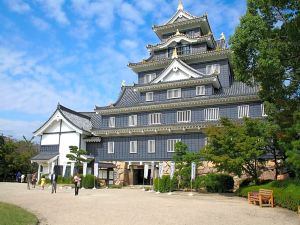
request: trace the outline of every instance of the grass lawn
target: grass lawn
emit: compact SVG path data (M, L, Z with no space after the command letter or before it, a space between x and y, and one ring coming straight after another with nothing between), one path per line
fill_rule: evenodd
M5 203L0 202L0 225L36 225L38 221L37 217L33 214L17 206Z

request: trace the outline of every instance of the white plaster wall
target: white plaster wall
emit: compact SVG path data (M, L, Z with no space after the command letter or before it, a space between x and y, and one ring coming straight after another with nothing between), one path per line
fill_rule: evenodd
M166 82L180 80L191 78L189 77L191 76L182 71L178 69L176 72L173 71L164 78L163 81Z
M60 152L59 159L59 164L61 165L68 162L68 158L67 160L66 155L67 154L71 151L69 151L69 146L71 146L71 145L79 147L79 141L80 135L77 133L65 133L61 134L60 143L59 154Z
M42 137L41 141L41 145L58 145L59 143L59 134L43 134Z
M74 131L72 128L70 128L63 120L62 125L61 131L63 132Z
M53 123L50 124L47 129L45 129L43 133L48 133L59 132L60 130L60 120L56 121L55 119L53 122Z

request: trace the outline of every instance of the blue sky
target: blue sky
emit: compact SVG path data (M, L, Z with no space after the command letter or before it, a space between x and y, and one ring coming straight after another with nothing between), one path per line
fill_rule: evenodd
M41 125L54 111L58 102L67 107L80 111L92 111L96 105L101 106L114 102L118 97L122 80L129 84L137 81L137 76L127 66L128 62L136 62L148 57L148 53L145 47L148 44L158 43L158 39L150 26L165 23L176 12L178 1L174 0L51 0L0 0L0 88L1 92L0 107L0 133L18 138L24 136L31 137L33 131ZM245 14L246 0L183 0L185 10L194 15L200 16L207 12L214 35L218 39L222 31L227 37L232 35L241 15Z

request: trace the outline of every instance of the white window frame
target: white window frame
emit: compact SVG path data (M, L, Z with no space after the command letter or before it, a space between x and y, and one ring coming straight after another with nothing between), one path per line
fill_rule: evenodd
M148 124L151 125L161 124L161 113L152 113L150 114L149 115L148 120Z
M149 83L156 78L156 73L148 73L150 74L145 74L144 77L144 82L145 84Z
M199 96L205 95L206 93L205 85L200 85L202 86L197 86L196 89L196 95Z
M213 64L209 65L206 65L206 74L208 75L210 75L216 72L214 71L217 71L217 74L220 74L220 64Z
M114 117L109 117L109 127L111 128L115 128L115 126L116 118Z
M240 119L245 117L249 117L249 107L250 109L249 105L241 105L239 106L238 107L238 118Z
M184 111L177 111L177 122L180 123L186 123L191 122L191 110L186 110Z
M261 107L262 117L267 117L268 116L265 112L265 106L262 102Z
M148 153L155 153L155 147L156 149L155 143L156 145L155 140L148 140Z
M153 101L154 93L152 92L146 92L146 101L151 102L149 101Z
M207 146L208 144L208 140L209 142L208 137L205 137L204 140L204 146Z
M108 153L109 154L114 154L114 142L108 142L108 151L107 149Z
M137 115L129 115L128 118L128 126L132 127L137 126Z
M181 88L177 88L179 89L173 89L167 90L167 99L170 99L181 98ZM176 91L177 91L178 95L175 95Z
M219 108L206 108L208 109L204 109L204 119L207 121L215 121L219 120L220 116L219 115Z
M130 143L130 153L132 154L136 154L137 152L137 141L130 141L129 145Z
M175 152L175 145L176 143L181 141L181 139L168 139L167 142L167 152Z

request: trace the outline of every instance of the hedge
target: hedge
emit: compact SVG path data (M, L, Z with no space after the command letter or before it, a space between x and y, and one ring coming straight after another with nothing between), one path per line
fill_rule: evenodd
M198 190L202 189L200 188L205 188L208 192L217 193L224 193L233 191L234 183L233 177L227 174L221 174L211 173L203 176L196 177L193 187Z
M241 187L237 192L238 195L243 197L247 197L248 193L248 192L259 191L259 189L269 189L273 190L273 192L275 204L280 206L284 208L287 208L291 210L296 211L298 207L300 204L300 182L299 180L295 180L289 179L290 180L280 181L274 181L267 184L259 185L254 185L246 187Z
M58 176L57 181L58 184L73 184L73 177L66 177Z
M86 174L86 175L84 178L81 174L81 177L82 187L87 188L93 188L95 184L95 176L90 174Z
M176 190L177 186L177 181L175 177L172 178L174 179L170 179L170 176L166 175L163 175L162 178L155 178L154 181L154 190L163 193L172 191Z

